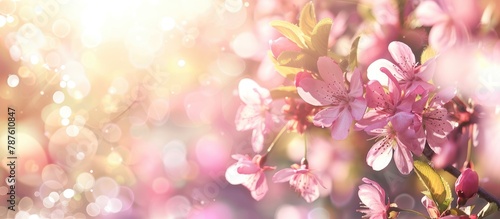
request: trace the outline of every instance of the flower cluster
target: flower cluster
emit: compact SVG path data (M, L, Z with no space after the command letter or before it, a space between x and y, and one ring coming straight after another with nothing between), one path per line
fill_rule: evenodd
M239 161L228 168L226 178L233 184L242 184L249 189L255 199L260 200L268 189L263 171L275 169L264 165L267 155L273 151L276 141L285 130L294 131L303 136L316 134L312 130L326 130L335 141L348 139L352 131L363 131L373 138L367 140L373 144L366 154L366 165L377 171L386 168L392 160L401 174L406 175L415 172L427 190L422 201L431 218L474 218L473 214L460 209L478 190L478 175L467 168L458 179L455 186L459 204L458 208L451 208L452 195L448 184L435 169L452 168L451 164L460 162L456 158L457 150L467 147L466 166L471 163L471 148L475 143L479 124L485 113L477 102L481 100L478 95L471 95L460 82L461 78L453 79L455 83L443 83L439 78L460 63L449 63L453 56L465 61L476 62L470 59L500 52L500 46L493 47L495 51L484 52L485 41L478 28L482 8L474 1L455 2L451 1L398 1L382 0L372 2L362 1L370 7L370 20L360 25L366 31L359 31L352 38L351 50L347 53L340 53L337 46L331 44L333 38L341 36L346 28L334 27L332 19L327 17L317 21L314 5L307 3L300 14L298 25L283 21L275 21L270 24L283 35L270 43L270 57L277 71L287 79L283 85L268 91L250 79L242 79L239 86L239 95L243 103L237 115L236 122L237 130L252 130L252 143L255 154L261 152L266 138L276 127L283 126L282 130L270 145L264 155L256 154L253 160L241 155L233 156ZM311 172L308 161L306 145L302 163L276 172L273 177L273 182L288 182L309 203L319 198L320 185L324 187L319 177ZM366 218L394 218L402 211L408 211L389 203L384 190L374 181L364 178L358 194L363 205L359 212L364 213ZM468 44L475 56L463 58L463 52L452 55L457 44ZM484 65L474 65L470 70L483 72ZM280 106L282 110L274 110Z

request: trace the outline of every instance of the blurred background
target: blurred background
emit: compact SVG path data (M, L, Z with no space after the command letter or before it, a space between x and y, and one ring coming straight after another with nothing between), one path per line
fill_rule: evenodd
M241 78L252 78L264 87L271 88L289 82L277 73L268 56L269 42L281 36L268 24L274 19L294 22L306 0L184 0L180 1L140 0L0 0L0 106L5 114L0 116L3 125L7 120L7 107L16 108L17 163L16 178L17 212L9 211L3 200L0 206L0 218L210 218L275 218L282 219L305 218L360 218L357 188L363 175L380 183L392 201L402 207L425 211L420 202L422 188L415 175L401 176L393 164L377 174L365 164L366 153L373 142L367 142L364 133L354 132L345 141L332 141L328 132L314 130L315 138L310 140L309 163L326 185L318 201L308 204L286 184L272 184L268 174L270 191L261 202L254 201L245 187L229 185L224 176L226 168L234 162L231 153L251 154L251 132L237 132L234 123L235 114L241 103L236 89ZM339 54L347 54L362 20L358 14L358 1L315 1L318 18L331 17L334 21L330 42ZM280 140L268 163L281 169L301 161L304 143L303 137L288 132ZM498 184L499 172L484 168L496 159L485 155L486 162L477 164L480 176L488 176L481 184L500 197ZM0 148L1 167L0 179L9 176L6 145ZM8 188L4 182L0 186L0 198L7 199ZM0 133L1 143L7 140L6 127ZM454 178L450 175L444 175L453 184ZM413 218L403 213L401 218Z

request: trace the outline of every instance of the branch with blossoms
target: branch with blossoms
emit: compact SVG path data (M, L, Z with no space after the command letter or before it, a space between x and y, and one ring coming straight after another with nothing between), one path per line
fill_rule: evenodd
M484 130L483 121L497 117L498 91L482 82L477 84L486 86L493 93L481 94L470 92L469 75L459 75L455 78L449 78L449 71L458 70L456 60L467 60L467 71L480 72L497 67L500 56L500 43L491 37L491 32L480 18L486 16L484 8L469 0L459 3L448 1L399 1L383 0L372 3L362 30L353 36L349 54L336 53L335 45L329 46L333 19L327 17L318 21L312 1L303 7L297 24L281 21L274 21L270 24L283 36L271 42L269 55L277 71L288 80L285 85L269 90L248 77L239 82L238 91L242 104L235 119L237 131L251 130L254 156L238 154L232 156L237 161L226 170L226 179L232 184L246 186L255 200L261 200L269 190L265 173L277 168L265 165L279 138L287 132L296 132L304 136L315 137L311 127L319 127L329 131L333 140L345 140L352 131L365 132L375 142L366 155L366 165L377 171L385 169L393 159L401 175L416 174L424 188L422 202L427 211L423 213L408 209L403 209L390 202L383 189L377 182L363 177L358 194L362 204L359 210L367 218L396 218L400 212L409 212L427 218L483 218L497 211L500 201L484 189L479 187L479 175L474 169L472 152L484 144L477 136ZM276 172L271 180L275 183L288 182L308 203L316 200L324 184L309 165L306 142L302 162ZM479 212L472 212L473 205L467 205L467 201L478 194L488 202ZM416 32L428 42L417 45L402 41L408 32ZM453 194L449 184L443 177L441 169L457 177ZM277 132L264 154L265 140ZM467 157L463 161L457 155L459 151L465 151ZM421 57L417 58L415 50L423 51ZM459 11L464 7L468 7L469 12ZM455 167L463 162L461 171ZM480 61L466 59L471 57ZM487 45L494 45L491 50Z

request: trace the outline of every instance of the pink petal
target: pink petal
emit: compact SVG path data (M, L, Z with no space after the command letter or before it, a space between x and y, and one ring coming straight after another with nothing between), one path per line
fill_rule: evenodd
M245 186L251 191L251 194L254 199L258 201L262 199L268 191L268 187L265 175L263 172L261 172L253 175L252 179L243 184Z
M428 213L431 218L440 218L440 213L438 208L434 201L430 199L426 196L424 196L421 200L422 203L427 210Z
M353 73L351 77L350 85L349 89L349 96L356 98L358 97L362 97L363 93L363 85L362 81L361 72L359 69L360 68L356 68Z
M310 203L314 201L318 198L320 194L319 193L319 189L317 185L318 184L312 184L314 185L310 185L310 187L305 189L301 191L301 196L305 199L307 203Z
M393 127L396 132L402 132L411 127L409 126L413 123L414 115L415 114L404 112L398 112L400 113L396 113L391 119L391 123Z
M436 2L432 1L424 1L419 4L415 11L416 18L425 26L432 26L435 24L439 23L444 22L450 18L443 11L439 5Z
M242 160L249 160L251 159L247 156L249 155L236 154L231 155L232 158L239 161Z
M385 211L386 206L385 208L384 202L385 196L385 193L383 197L382 195L377 188L372 185L374 184L363 184L359 186L359 188L358 195L362 203L368 207L376 212L381 212Z
M244 78L239 82L238 89L240 98L245 104L250 105L256 105L267 104L271 101L270 96L270 92L266 89L259 86L254 80L246 78Z
M368 107L373 108L385 109L387 104L393 103L392 102L387 94L386 94L384 89L381 84L377 81L369 81L367 85L366 98Z
M368 132L371 130L383 127L388 124L389 119L390 115L386 113L373 110L369 110L371 111L366 112L363 118L356 123L356 129L359 130L363 129Z
M363 177L362 180L365 183L369 184L375 188L378 192L377 192L379 195L378 199L383 203L385 203L385 190L376 182L365 177Z
M297 45L287 38L285 37L279 37L279 38L271 42L270 45L272 53L275 58L278 58L281 53L285 51L295 51L300 52L301 50Z
M369 65L367 69L367 76L369 80L373 81L377 81L384 86L388 86L388 80L389 80L386 74L381 71L382 67L387 69L391 72L394 72L395 74L399 74L395 68L400 69L397 67L391 62L385 59L378 59Z
M253 174L259 171L260 171L261 168L256 164L251 161L242 161L244 162L239 162L238 169L237 167L237 172L240 174Z
M367 164L373 168L374 170L379 171L385 168L390 162L392 158L393 150L393 148L391 144L392 139L388 139L387 137L382 139L375 143L369 151L366 158Z
M400 172L405 175L409 174L413 169L413 160L412 156L411 151L402 146L398 145L395 149L394 156L394 160L397 167Z
M317 64L319 73L322 78L326 83L335 85L334 89L344 90L345 91L346 89L344 85L344 82L343 73L341 69L331 58L324 56L323 57L319 57Z
M291 168L286 168L281 170L280 170L273 175L272 181L275 183L280 183L290 181L290 180L295 173L295 170Z
M433 76L436 69L436 62L435 58L432 58L428 60L422 65L421 64L419 71L416 76L420 78L422 81L426 81L426 82L432 79Z
M256 127L262 122L262 118L260 112L260 107L255 107L255 105L242 105L244 106L240 106L237 112L235 120L236 128L239 131L247 130L252 129Z
M362 119L367 107L367 103L365 99L359 98L357 99L355 99L349 103L351 114L356 121Z
M248 181L251 176L252 175L243 174L239 174L237 170L238 168L239 167L235 164L234 164L229 167L228 168L225 173L225 177L228 182L233 185L238 185Z
M255 153L258 153L262 151L264 142L264 127L261 126L263 125L260 125L255 128L252 133L252 146Z
M319 106L330 105L335 99L331 94L327 84L324 81L308 78L301 79L298 87L297 88L298 93L303 100L308 103L315 106Z
M431 104L443 105L451 100L456 94L456 88L452 87L445 87L438 91L431 101Z
M389 44L388 48L390 53L392 57L395 61L401 68L404 72L411 73L413 73L413 66L416 62L415 57L410 47L403 43L398 41L394 41Z
M314 125L324 127L330 127L335 120L339 117L340 111L344 108L336 106L332 106L324 109L319 112L314 116L313 121Z
M300 84L300 81L305 78L308 78L313 79L312 74L308 72L304 72L302 71L298 73L297 73L295 77L295 81L294 83L297 88Z
M349 130L352 124L353 119L348 109L344 109L341 113L340 111L339 117L333 123L331 127L331 135L333 139L338 140L342 140L346 138L348 136Z
M449 21L445 23L441 23L434 25L429 34L429 41L430 45L438 51L441 51L459 43L464 42L469 38L468 32L466 28L462 23L458 23Z

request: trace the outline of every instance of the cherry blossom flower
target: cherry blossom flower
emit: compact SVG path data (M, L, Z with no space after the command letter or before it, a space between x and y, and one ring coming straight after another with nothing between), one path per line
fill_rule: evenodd
M363 129L368 132L376 128L382 128L390 121L393 116L400 112L410 113L415 100L415 94L406 94L401 88L395 77L387 72L384 72L388 79L388 84L387 89L377 80L372 80L367 83L366 90L366 97L367 105L370 109L365 113L364 118L358 121L356 125L356 129Z
M254 152L258 153L262 150L264 141L264 135L270 131L275 124L279 122L279 117L271 112L271 106L272 101L269 90L261 87L253 80L246 78L240 81L238 89L239 89L239 95L244 104L238 110L235 121L237 130L240 131L252 129L252 144Z
M273 182L276 183L287 182L289 180L290 186L294 187L297 192L309 203L315 201L319 196L319 185L325 188L317 176L311 172L306 161L306 163L299 166L298 164L293 164L290 168L286 168L279 171L274 174L273 178Z
M317 112L317 108L301 100L293 98L286 97L285 99L286 105L283 106L282 111L286 120L288 121L287 125L289 130L296 130L299 134L303 134L307 128L313 125L312 121L309 119Z
M468 41L470 30L478 25L481 17L481 10L478 1L472 0L455 1L451 0L429 0L425 1L422 1L415 10L415 16L420 23L425 26L433 26L429 34L429 44L435 49L439 51L449 48L452 46Z
M377 219L381 219L388 218L388 211L390 206L388 197L386 202L386 197L384 189L377 183L367 178L363 178L362 180L365 184L360 185L359 188L358 195L362 203L362 209L356 210L364 214L363 218Z
M331 134L334 139L339 140L346 138L353 120L358 120L362 118L366 109L366 101L363 97L363 89L360 72L359 70L355 70L352 75L349 89L345 86L342 70L334 61L328 57L320 57L317 63L320 76L324 80L319 80L308 77L302 77L298 83L297 90L302 99L308 103L315 106L326 106L326 108L317 113L313 118L313 122L316 126L331 127Z
M265 156L255 155L252 160L248 155L235 154L231 157L238 161L227 168L225 175L227 181L233 185L237 185L241 184L250 190L252 196L255 200L259 201L264 197L268 190L267 180L265 176L264 171L269 170L274 170L276 167L266 166L262 166L265 161Z
M410 47L401 42L394 41L389 44L388 49L392 57L396 64L386 59L378 59L369 66L367 70L368 78L371 80L382 78L378 81L387 81L387 74L393 75L397 80L403 90L406 90L407 94L416 91L418 95L426 91L432 91L435 87L428 82L432 77L434 73L435 65L434 59L428 60L424 65L418 66L416 62L415 57Z
M412 152L417 155L421 155L423 148L418 147L419 145L417 142L416 134L414 130L414 126L419 126L419 122L415 123L414 115L407 113L397 113L385 127L372 130L367 134L374 135L379 139L368 152L366 159L367 164L377 171L384 169L390 162L393 156L396 166L401 173L407 175L413 170L413 163Z

